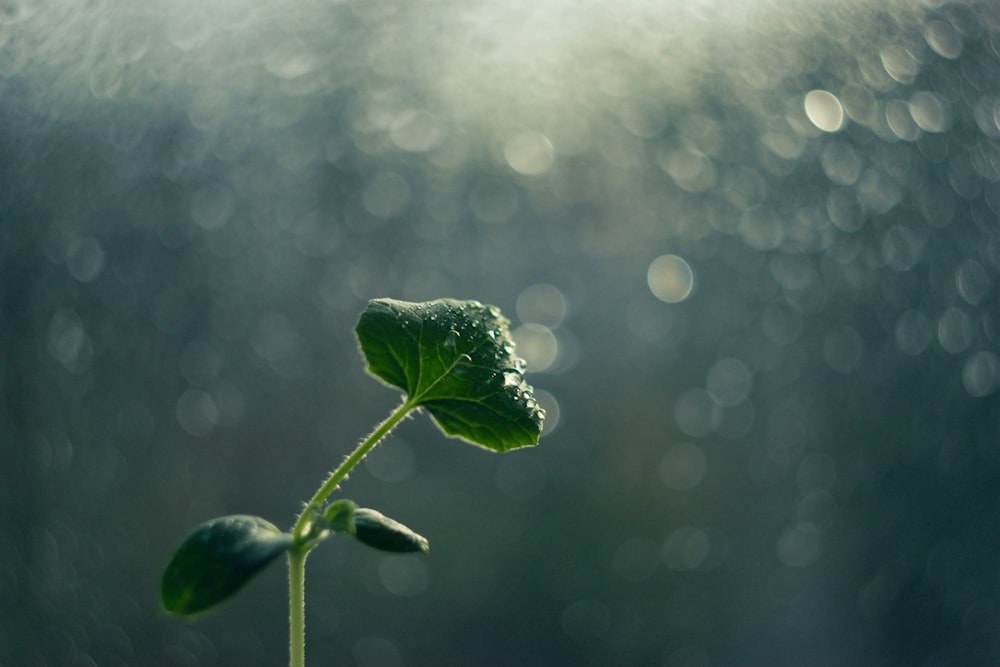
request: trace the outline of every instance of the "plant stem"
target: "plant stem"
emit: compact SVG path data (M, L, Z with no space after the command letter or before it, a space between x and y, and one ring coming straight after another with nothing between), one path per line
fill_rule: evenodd
M303 549L291 549L288 554L289 568L289 588L290 610L289 624L290 630L290 644L289 651L291 667L304 667L305 620L304 615L305 610L304 593L304 571L305 561L308 551Z
M292 532L294 538L297 542L303 538L310 523L310 510L319 508L340 483L348 474L369 452L379 442L417 405L406 399L366 438L355 449L328 477L308 503L296 522Z
M418 403L407 398L366 438L348 456L328 477L307 504L297 519L292 532L294 542L289 552L290 650L290 667L304 667L305 622L304 617L304 574L305 560L308 553L318 542L313 541L303 544L311 529L313 515L349 473Z

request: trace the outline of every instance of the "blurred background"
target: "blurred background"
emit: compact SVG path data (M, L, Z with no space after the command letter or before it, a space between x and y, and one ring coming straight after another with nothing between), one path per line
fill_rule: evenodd
M1000 81L1000 10L995 2L861 1L386 1L4 0L0 13L0 665L279 665L287 662L287 592L284 565L273 566L226 606L194 622L169 617L158 607L159 576L173 549L197 522L228 513L258 514L285 528L331 468L400 400L398 394L364 374L352 327L370 297L477 299L503 308L548 418L541 445L500 456L443 437L425 417L406 421L344 484L344 496L398 518L431 540L428 558L388 556L339 538L313 553L307 571L307 657L310 663L387 667L411 665L964 665L1000 663Z

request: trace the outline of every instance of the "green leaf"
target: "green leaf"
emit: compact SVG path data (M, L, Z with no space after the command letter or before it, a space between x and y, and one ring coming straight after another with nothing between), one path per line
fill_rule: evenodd
M371 300L358 322L356 331L370 374L406 392L408 402L426 408L443 431L494 451L503 451L537 443L545 413L533 398L532 389L523 379L524 362L516 356L507 320L497 308L474 301L443 299L421 303L414 303L388 299Z
M351 529L354 512L357 507L353 501L346 499L340 499L327 506L324 512L323 517L324 526L326 529L338 532L351 532Z
M166 610L175 614L188 615L199 613L223 601L238 591L257 573L284 552L292 543L292 537L260 517L241 515L234 515L214 519L197 526L180 545L164 571L161 587L161 601Z

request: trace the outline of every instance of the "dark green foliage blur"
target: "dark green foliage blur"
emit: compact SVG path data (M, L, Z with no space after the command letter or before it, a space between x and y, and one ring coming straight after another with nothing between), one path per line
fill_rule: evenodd
M991 1L674 2L144 2L12 1L0 13L0 665L279 665L287 660L287 587L282 567L270 567L222 608L193 622L172 618L159 605L160 574L190 527L223 514L259 515L286 531L320 480L400 399L365 373L352 329L369 299L477 299L503 309L547 420L539 446L500 455L445 439L426 418L407 420L344 484L347 496L419 530L435 547L427 557L383 554L338 536L310 557L306 578L309 663L359 665L961 665L1000 664L1000 9Z

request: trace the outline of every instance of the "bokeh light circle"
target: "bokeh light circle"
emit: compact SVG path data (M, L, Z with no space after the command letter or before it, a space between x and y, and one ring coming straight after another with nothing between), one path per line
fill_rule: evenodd
M667 303L679 303L688 298L692 292L694 285L694 275L691 266L683 259L675 255L662 255L653 260L649 266L647 273L647 281L649 288L658 299Z
M810 121L819 129L825 132L835 132L841 129L844 123L844 109L838 98L830 92L823 90L813 90L806 94L804 101L805 112Z

